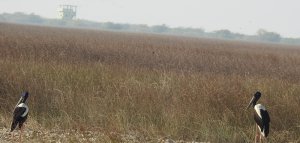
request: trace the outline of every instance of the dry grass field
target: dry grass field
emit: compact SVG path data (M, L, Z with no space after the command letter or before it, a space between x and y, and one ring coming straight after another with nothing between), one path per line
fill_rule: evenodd
M245 111L246 106L254 93L258 90L263 94L259 102L266 106L270 114L271 120L269 142L300 142L300 46L274 45L243 42L155 35L147 34L125 33L72 29L66 29L32 26L26 26L0 23L0 127L9 129L12 111L22 91L28 90L30 95L28 104L30 108L29 118L25 130L34 132L58 130L62 131L73 130L80 132L99 132L91 142L124 142L124 135L134 134L135 140L126 142L157 142L162 138L169 138L179 141L218 142L254 142L254 130L253 109ZM71 137L65 142L79 142L75 134L67 133ZM49 140L38 140L33 137L24 139L27 141L47 142Z

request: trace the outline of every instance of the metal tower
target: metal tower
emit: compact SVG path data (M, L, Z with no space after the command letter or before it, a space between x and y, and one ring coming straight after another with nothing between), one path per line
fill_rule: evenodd
M61 19L67 20L71 20L75 18L76 16L77 10L77 6L73 5L60 5L58 9L59 17Z

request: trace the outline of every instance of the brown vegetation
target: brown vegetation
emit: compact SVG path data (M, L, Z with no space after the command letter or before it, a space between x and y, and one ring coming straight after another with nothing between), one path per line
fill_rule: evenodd
M262 44L232 41L176 37L129 33L54 28L31 26L24 26L0 23L0 101L2 126L9 126L10 122L11 112L21 92L27 89L31 94L29 101L30 113L29 122L34 122L34 130L39 130L39 127L48 128L91 130L99 130L105 132L114 132L118 133L137 132L143 137L143 142L167 136L176 140L186 140L220 142L251 142L254 138L254 123L252 110L244 111L245 107L256 90L260 90L263 95L259 102L265 105L270 112L271 120L271 131L269 141L274 142L300 142L300 136L300 47L281 45ZM118 137L110 136L112 142Z

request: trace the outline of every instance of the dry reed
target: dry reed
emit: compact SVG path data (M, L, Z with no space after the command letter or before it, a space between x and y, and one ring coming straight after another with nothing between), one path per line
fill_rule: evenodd
M138 132L149 139L157 138L168 136L177 140L186 140L220 142L251 142L254 138L254 124L252 110L243 111L255 91L259 90L264 94L259 102L266 105L271 117L271 131L269 141L274 142L300 142L300 112L299 108L300 100L300 48L295 46L266 44L208 39L187 38L172 36L164 36L145 34L55 28L17 25L0 23L0 97L1 117L10 118L12 109L21 91L28 90L32 94L28 103L31 109L29 119L46 128L55 128L66 129L75 128L98 129L107 132L111 131L125 133L131 131ZM1 125L9 126L9 123L1 123Z

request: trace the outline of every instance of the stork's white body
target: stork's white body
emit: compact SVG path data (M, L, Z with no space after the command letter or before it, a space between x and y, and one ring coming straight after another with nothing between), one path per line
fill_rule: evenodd
M259 116L261 118L262 118L261 111L262 110L266 111L266 108L262 105L260 104L256 104L254 107L254 108L256 112Z
M265 114L261 113L263 112L267 112L266 108L262 105L260 104L258 104L254 106L254 109L256 113L259 117L262 123L265 119L265 118L269 118L270 117L265 117ZM260 126L258 126L260 132L262 136L266 137L265 130L264 128L262 131Z
M23 117L24 117L28 114L29 110L28 106L24 103L19 103L21 104L17 105L17 107L25 108L26 109L25 112L20 116Z

